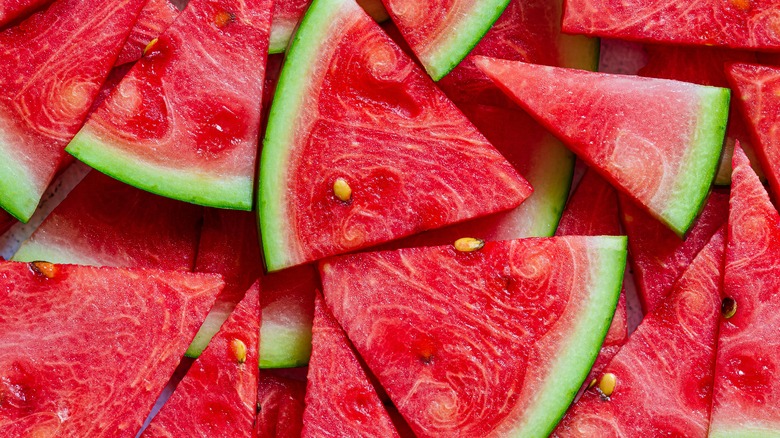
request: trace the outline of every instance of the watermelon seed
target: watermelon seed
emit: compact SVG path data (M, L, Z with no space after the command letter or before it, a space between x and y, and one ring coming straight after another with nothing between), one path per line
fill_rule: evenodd
M142 56L144 56L157 44L158 40L158 38L154 38L147 44L143 51Z
M44 277L48 279L52 279L56 274L56 266L51 263L43 261L35 261L30 263L29 264L30 270L36 275Z
M350 201L352 193L352 189L344 178L337 178L333 185L333 191L335 196L341 201L346 202Z
M616 380L617 380L615 375L611 373L605 373L602 377L599 383L599 390L603 397L609 398L613 392L615 388L616 384Z
M244 342L238 339L233 339L230 345L233 353L237 361L242 364L246 361L247 348Z
M728 319L734 316L736 312L737 308L737 303L733 298L727 297L723 299L721 307L721 311L724 318Z
M587 389L591 389L592 388L597 384L598 380L595 378L593 378L589 384L587 388Z
M457 251L466 252L471 252L476 251L484 247L485 243L483 240L469 237L465 237L459 239L454 242L454 246Z
M225 11L221 11L215 15L214 20L218 27L222 28L231 23L235 21L235 14Z

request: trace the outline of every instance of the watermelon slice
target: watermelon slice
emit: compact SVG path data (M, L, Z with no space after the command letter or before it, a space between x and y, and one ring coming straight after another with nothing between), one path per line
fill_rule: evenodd
M636 288L644 313L648 313L667 297L674 284L713 235L728 220L728 191L714 190L710 195L699 217L684 240L679 237L624 196L619 197L622 216L622 222L628 236L629 256L632 263Z
M54 0L4 0L0 5L0 28L2 28L9 24L45 7Z
M322 296L318 292L315 303L315 314L313 330L313 351L308 374L302 437L351 436L398 437L398 433L361 365L344 332L325 305Z
M142 435L148 437L219 436L252 437L257 404L258 358L258 336L260 312L259 305L259 282L256 282L246 293L242 300L203 353L193 364L170 398Z
M700 45L758 49L780 49L780 33L777 29L777 18L780 13L780 5L774 0L746 0L681 2L666 0L566 0L563 30L568 33L580 34L629 40L684 45Z
M248 210L252 208L252 196L260 119L260 104L270 22L270 0L249 3L236 0L193 0L126 76L117 88L92 115L66 149L85 163L124 182L157 194L203 205Z
M300 438L303 426L302 420L305 406L306 381L294 379L279 375L272 371L260 370L258 390L258 413L255 425L256 437L261 438Z
M547 436L563 414L586 377L607 332L617 302L625 263L625 237L558 237L489 242L475 252L461 252L450 246L402 249L395 251L356 254L328 259L320 264L326 302L362 357L418 436L486 436L490 435Z
M46 188L53 178L65 156L64 147L78 130L131 29L146 0L107 1L103 0L59 0L44 11L35 14L20 24L0 32L0 89L4 90L0 98L0 206L25 223L30 218Z
M352 0L314 0L289 48L272 107L262 155L258 206L266 265L272 271L381 243L430 229L515 207L531 194L531 187L415 65Z
M170 26L178 15L180 11L168 0L148 0L145 6L140 13L137 21L119 55L115 64L117 66L136 61L142 57L144 51L151 41L161 35L166 28Z
M172 271L130 270L36 263L4 262L0 266L0 382L0 435L6 437L29 436L95 437L99 436L134 437L181 358L186 347L223 284L217 276Z
M736 92L741 108L750 121L751 132L756 141L756 153L765 172L773 195L776 201L780 201L780 131L778 127L780 123L780 68L750 64L733 64L728 67L727 72L729 80Z
M595 386L588 390L566 415L552 436L559 437L636 436L656 437L667 436L695 438L707 436L712 396L712 388L719 318L721 305L720 292L725 242L725 228L721 228L697 256L675 286L670 296L645 318L630 339L609 364Z
M617 236L622 234L618 208L618 199L616 191L593 170L586 170L578 186L572 195L563 213L556 235L561 236L571 235L590 236L608 235ZM610 327L598 356L593 366L588 380L600 372L618 351L628 338L627 314L625 292L621 291L617 307Z
M780 215L771 203L767 193L738 145L734 152L732 181L723 291L725 313L720 325L715 383L710 431L710 437L763 437L780 435L780 380L778 374L780 367L780 340L777 336L780 325L780 315L777 311L780 301L777 284L780 273L777 262L780 258Z
M628 194L679 235L684 235L696 218L709 191L723 143L728 112L729 90L674 81L597 73L543 66L483 57L477 57L474 61L491 79L616 188Z
M150 268L191 271L194 267L203 208L160 197L141 191L93 171L54 209L28 240L22 243L12 260L29 262L40 260L58 263L135 268Z

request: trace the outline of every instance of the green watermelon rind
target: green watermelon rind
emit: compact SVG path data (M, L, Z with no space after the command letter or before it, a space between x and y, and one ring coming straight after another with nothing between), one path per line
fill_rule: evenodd
M689 149L682 160L682 165L679 171L679 177L670 197L670 202L659 218L679 236L683 237L694 223L706 200L717 171L726 132L729 110L730 90L724 88L701 86L699 94L700 100L700 110L696 124L696 132Z
M261 339L266 338L260 345L260 369L293 368L307 365L311 354L312 346L312 337L311 326L307 329L300 327L291 327L280 325L270 326L266 323L262 323L260 333Z
M286 50L289 42L295 32L296 23L292 22L286 22L282 23L276 23L272 24L269 41L269 54L275 54L284 53Z
M233 305L229 308L223 307L218 307L215 305L206 317L185 353L185 357L196 359L201 355L208 345L211 340L219 331L222 326L227 320L233 310Z
M137 157L123 153L117 145L104 141L85 126L74 138L66 148L68 152L89 166L109 176L140 189L159 195L186 202L210 207L250 211L252 207L252 179L218 177L205 172L200 174L195 170L185 170L172 168L141 161Z
M73 264L89 266L103 266L100 262L94 259L90 258L88 254L77 252L71 252L71 248L53 244L48 242L44 243L28 239L22 243L11 259L13 261L23 262L44 261L56 264Z
M31 217L38 205L40 194L35 185L11 149L13 144L4 133L0 130L0 206L15 218L26 223Z
M765 425L761 424L751 425L740 424L734 428L721 428L711 424L708 434L708 438L780 438L780 424L776 425Z
M627 240L625 236L599 236L590 239L588 259L591 271L590 297L585 311L580 313L574 329L567 333L569 338L568 346L561 350L549 367L550 371L545 377L546 381L537 393L538 397L521 415L520 419L514 418L510 421L515 422L507 436L538 437L547 437L563 417L566 411L581 387L598 355L613 318L622 286L627 254Z

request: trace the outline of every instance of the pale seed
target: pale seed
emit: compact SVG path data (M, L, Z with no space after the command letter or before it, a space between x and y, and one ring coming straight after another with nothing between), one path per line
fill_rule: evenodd
M55 265L49 262L43 261L34 261L29 264L30 268L33 273L37 275L42 276L48 279L52 279L56 275L57 269Z
M154 38L147 44L143 52L143 56L144 56L157 44L158 40L158 38Z
M615 375L611 373L605 373L602 377L599 383L599 389L604 396L609 397L613 392L615 388L617 379Z
M243 363L246 361L247 349L246 345L241 340L237 339L233 339L230 345L233 354L234 354L235 358L239 363Z
M466 252L471 252L476 251L484 247L485 243L484 241L479 239L469 237L465 237L459 239L455 241L454 246L457 251Z
M337 178L333 185L333 191L335 196L340 200L344 202L348 202L351 198L352 193L352 189L344 178Z

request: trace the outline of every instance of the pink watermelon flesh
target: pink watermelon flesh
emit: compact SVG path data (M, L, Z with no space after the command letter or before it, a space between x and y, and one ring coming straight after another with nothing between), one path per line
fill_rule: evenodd
M305 407L306 381L294 379L279 375L273 371L261 370L259 374L258 397L258 412L255 424L256 437L261 438L300 438L303 425L303 414Z
M60 265L6 262L0 265L0 372L3 377L0 381L0 435L7 437L25 436L90 437L134 437L179 362L186 347L224 283L216 276L171 271L129 270Z
M260 171L259 212L267 268L272 271L371 246L426 230L516 207L531 194L531 187L427 77L352 0L315 0L305 17L285 61L268 124ZM333 186L340 177L351 187L351 197L345 202L335 196Z
M700 45L769 50L780 50L780 33L777 29L777 17L780 12L780 5L774 0L706 0L694 2L681 2L665 0L566 0L563 28L564 32L628 40L684 45Z
M218 436L251 437L256 413L258 383L258 336L260 313L259 302L260 282L256 282L249 290L203 353L193 364L170 398L150 424L142 436L149 437Z
M392 421L376 393L344 332L325 305L321 294L317 294L315 302L315 313L312 343L312 356L309 366L303 423L302 437L351 436L399 437Z
M555 235L562 236L570 235L591 236L608 235L617 236L622 234L621 229L618 208L618 199L616 191L593 170L587 170L566 206ZM615 313L600 352L591 370L588 381L600 372L628 339L627 313L626 306L625 291L622 290Z
M776 436L780 431L780 381L777 374L780 369L780 340L777 336L780 325L778 282L780 275L777 262L780 258L780 215L771 203L768 194L751 168L747 158L737 144L734 156L723 291L723 296L736 301L736 313L731 317L721 319L710 431L710 437L747 436Z
M54 176L66 155L64 149L68 141L76 134L132 27L146 0L103 1L99 0L58 0L47 9L37 13L18 25L0 32L0 87L3 91L0 103L0 206L19 219L26 222L35 210L44 191Z
M137 21L119 55L115 64L117 66L136 61L141 58L146 47L152 40L162 34L165 29L171 25L179 13L179 10L168 0L148 0L145 6L140 13Z
M45 7L54 0L3 0L2 4L0 4L0 29L10 24L13 25L16 20L22 19L31 14Z
M608 397L597 385L589 389L567 414L554 432L554 437L594 437L643 436L652 437L669 436L694 438L707 436L712 396L712 388L721 300L720 294L725 242L725 228L721 228L697 256L677 283L670 295L645 318L631 337L603 371L617 377L614 389Z
M547 436L569 405L591 367L607 331L618 297L625 258L623 237L560 237L556 238L490 242L477 252L458 252L452 247L411 248L394 251L357 254L328 259L320 264L326 302L356 348L418 436L486 436L491 433L524 436Z
M247 210L251 208L260 119L260 105L270 22L270 0L246 3L238 0L193 0L126 76L116 89L92 115L67 148L69 152L92 167L137 187L168 197L204 205Z
M736 93L740 107L748 119L750 128L756 145L755 150L768 181L775 200L780 202L780 128L780 72L780 68L750 64L733 64L726 69L731 84Z
M476 56L475 63L503 90L612 185L629 195L679 235L684 235L696 218L709 191L722 146L728 112L729 90L720 88L701 86L682 82L589 72L536 65Z
M648 313L667 297L674 284L713 235L728 220L728 191L714 190L710 195L697 221L684 240L679 237L624 196L620 196L621 217L628 237L629 255L633 269L636 288L644 313Z
M54 209L28 240L24 241L12 260L30 262L38 260L60 263L131 268L149 268L191 271L194 267L202 216L202 208L160 197L141 191L93 171Z

